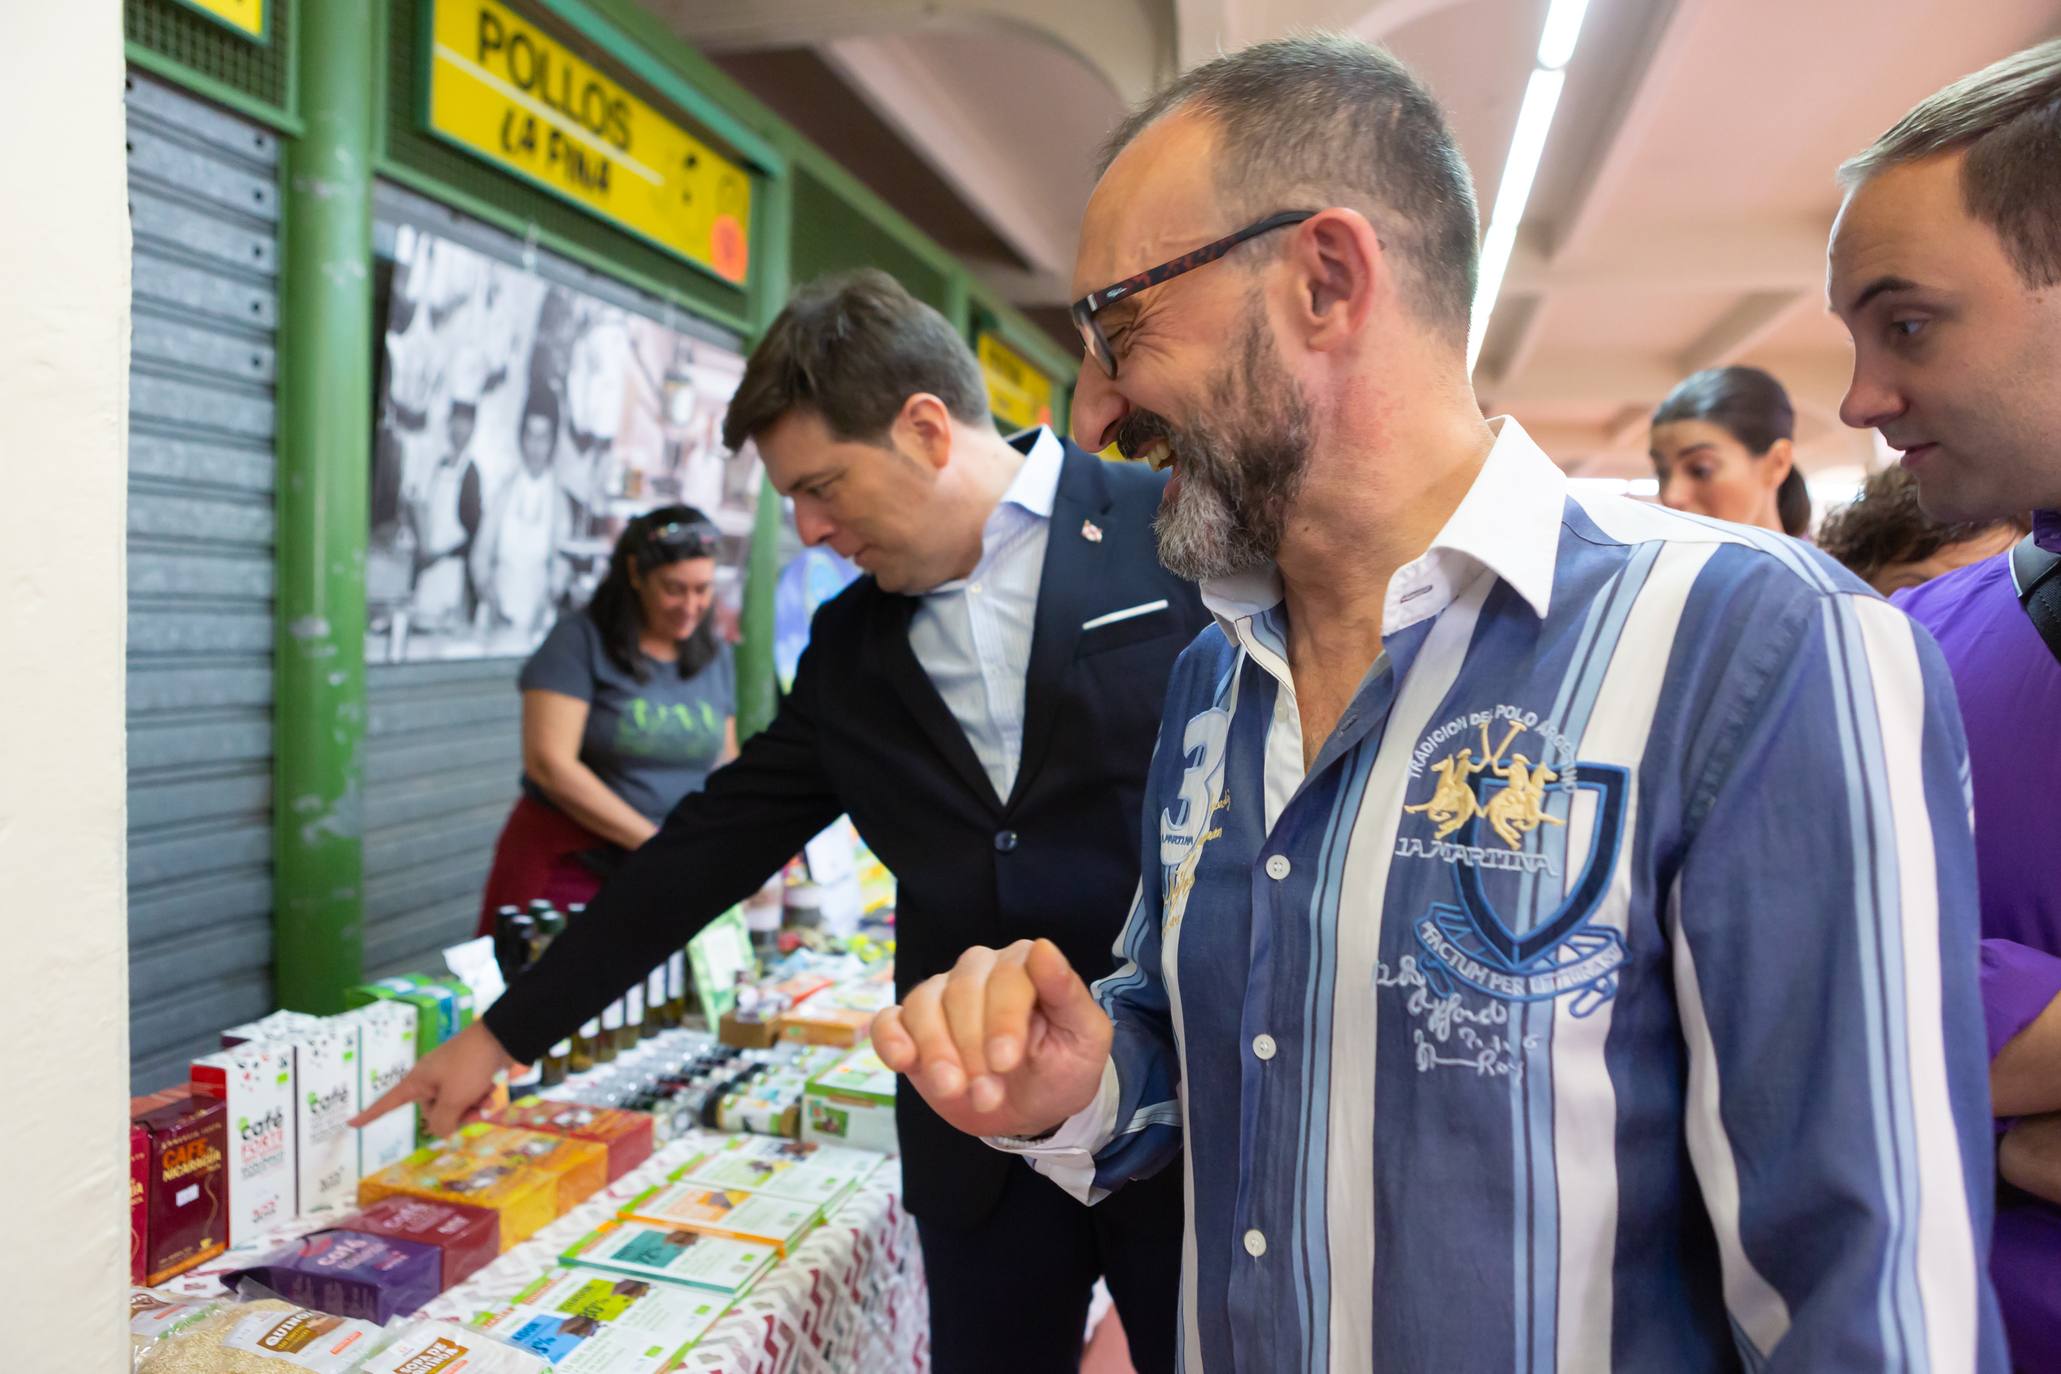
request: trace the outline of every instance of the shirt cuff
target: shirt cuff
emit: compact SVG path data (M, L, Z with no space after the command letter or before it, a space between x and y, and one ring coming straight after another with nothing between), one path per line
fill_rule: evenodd
M1012 1136L982 1137L995 1149L1025 1157L1033 1167L1083 1203L1098 1201L1105 1191L1094 1188L1095 1155L1115 1138L1120 1086L1113 1059L1106 1062L1096 1098L1047 1136L1036 1139Z

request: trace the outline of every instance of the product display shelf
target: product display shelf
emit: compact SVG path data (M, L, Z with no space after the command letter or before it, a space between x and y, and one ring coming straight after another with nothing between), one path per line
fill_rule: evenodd
M830 1216L698 1341L679 1368L701 1374L872 1374L876 1371L921 1371L928 1368L927 1293L914 1224L901 1205L898 1162L890 1159L831 1211ZM712 1132L694 1132L663 1145L649 1160L421 1310L424 1317L463 1322L508 1303L558 1262L564 1250L609 1219L626 1203L728 1137ZM233 1250L152 1290L171 1299L221 1297L223 1275L257 1263L277 1247L349 1216L342 1212L302 1219Z

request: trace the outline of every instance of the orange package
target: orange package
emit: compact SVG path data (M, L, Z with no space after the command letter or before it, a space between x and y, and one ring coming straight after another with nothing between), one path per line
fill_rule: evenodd
M490 1124L597 1143L606 1147L608 1158L606 1184L612 1184L650 1158L655 1149L655 1119L647 1113L529 1097L502 1110L487 1115Z
M460 1137L419 1150L405 1159L360 1181L358 1199L362 1207L392 1196L407 1196L492 1210L500 1217L499 1249L503 1254L558 1217L558 1175L529 1167L529 1158L515 1149L491 1147L522 1144Z

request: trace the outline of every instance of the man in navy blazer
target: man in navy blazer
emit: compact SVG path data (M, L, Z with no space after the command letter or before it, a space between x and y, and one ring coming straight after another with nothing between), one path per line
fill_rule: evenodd
M775 486L792 499L803 538L835 548L868 574L819 611L793 687L775 719L631 857L588 910L474 1027L429 1057L366 1118L406 1101L424 1102L432 1132L446 1133L483 1098L496 1069L538 1058L722 912L759 887L822 828L844 813L898 880L897 991L949 970L963 949L1045 936L1089 979L1107 973L1139 879L1139 808L1172 662L1208 622L1195 588L1159 566L1151 527L1166 480L1141 464L1107 464L1041 427L1005 440L994 430L977 361L947 321L883 274L867 271L802 289L755 349L725 423L727 444L756 440ZM1106 1276L1141 1372L1173 1369L1183 1204L1179 1167L1087 1210L1016 1161L945 1125L915 1093L898 1098L905 1201L919 1228L931 1295L933 1364L940 1372L1075 1369L1093 1281Z

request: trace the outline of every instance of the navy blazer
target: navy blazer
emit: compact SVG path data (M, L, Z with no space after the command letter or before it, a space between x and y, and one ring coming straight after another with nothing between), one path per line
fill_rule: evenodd
M969 742L910 648L908 630L917 602L861 579L818 612L791 691L772 723L678 807L540 962L484 1018L518 1061L533 1060L764 881L826 825L844 813L897 879L897 991L950 969L964 948L1047 936L1089 980L1106 974L1138 881L1143 790L1173 661L1210 620L1193 586L1161 568L1151 527L1166 480L1142 465L1105 463L1068 442L1049 531L1027 676L1023 751L1012 797L998 799ZM911 1091L897 1097L906 1202L913 1214L948 1225L971 1226L991 1212L1014 1160L947 1126ZM1158 602L1164 607L1085 629L1098 618Z

